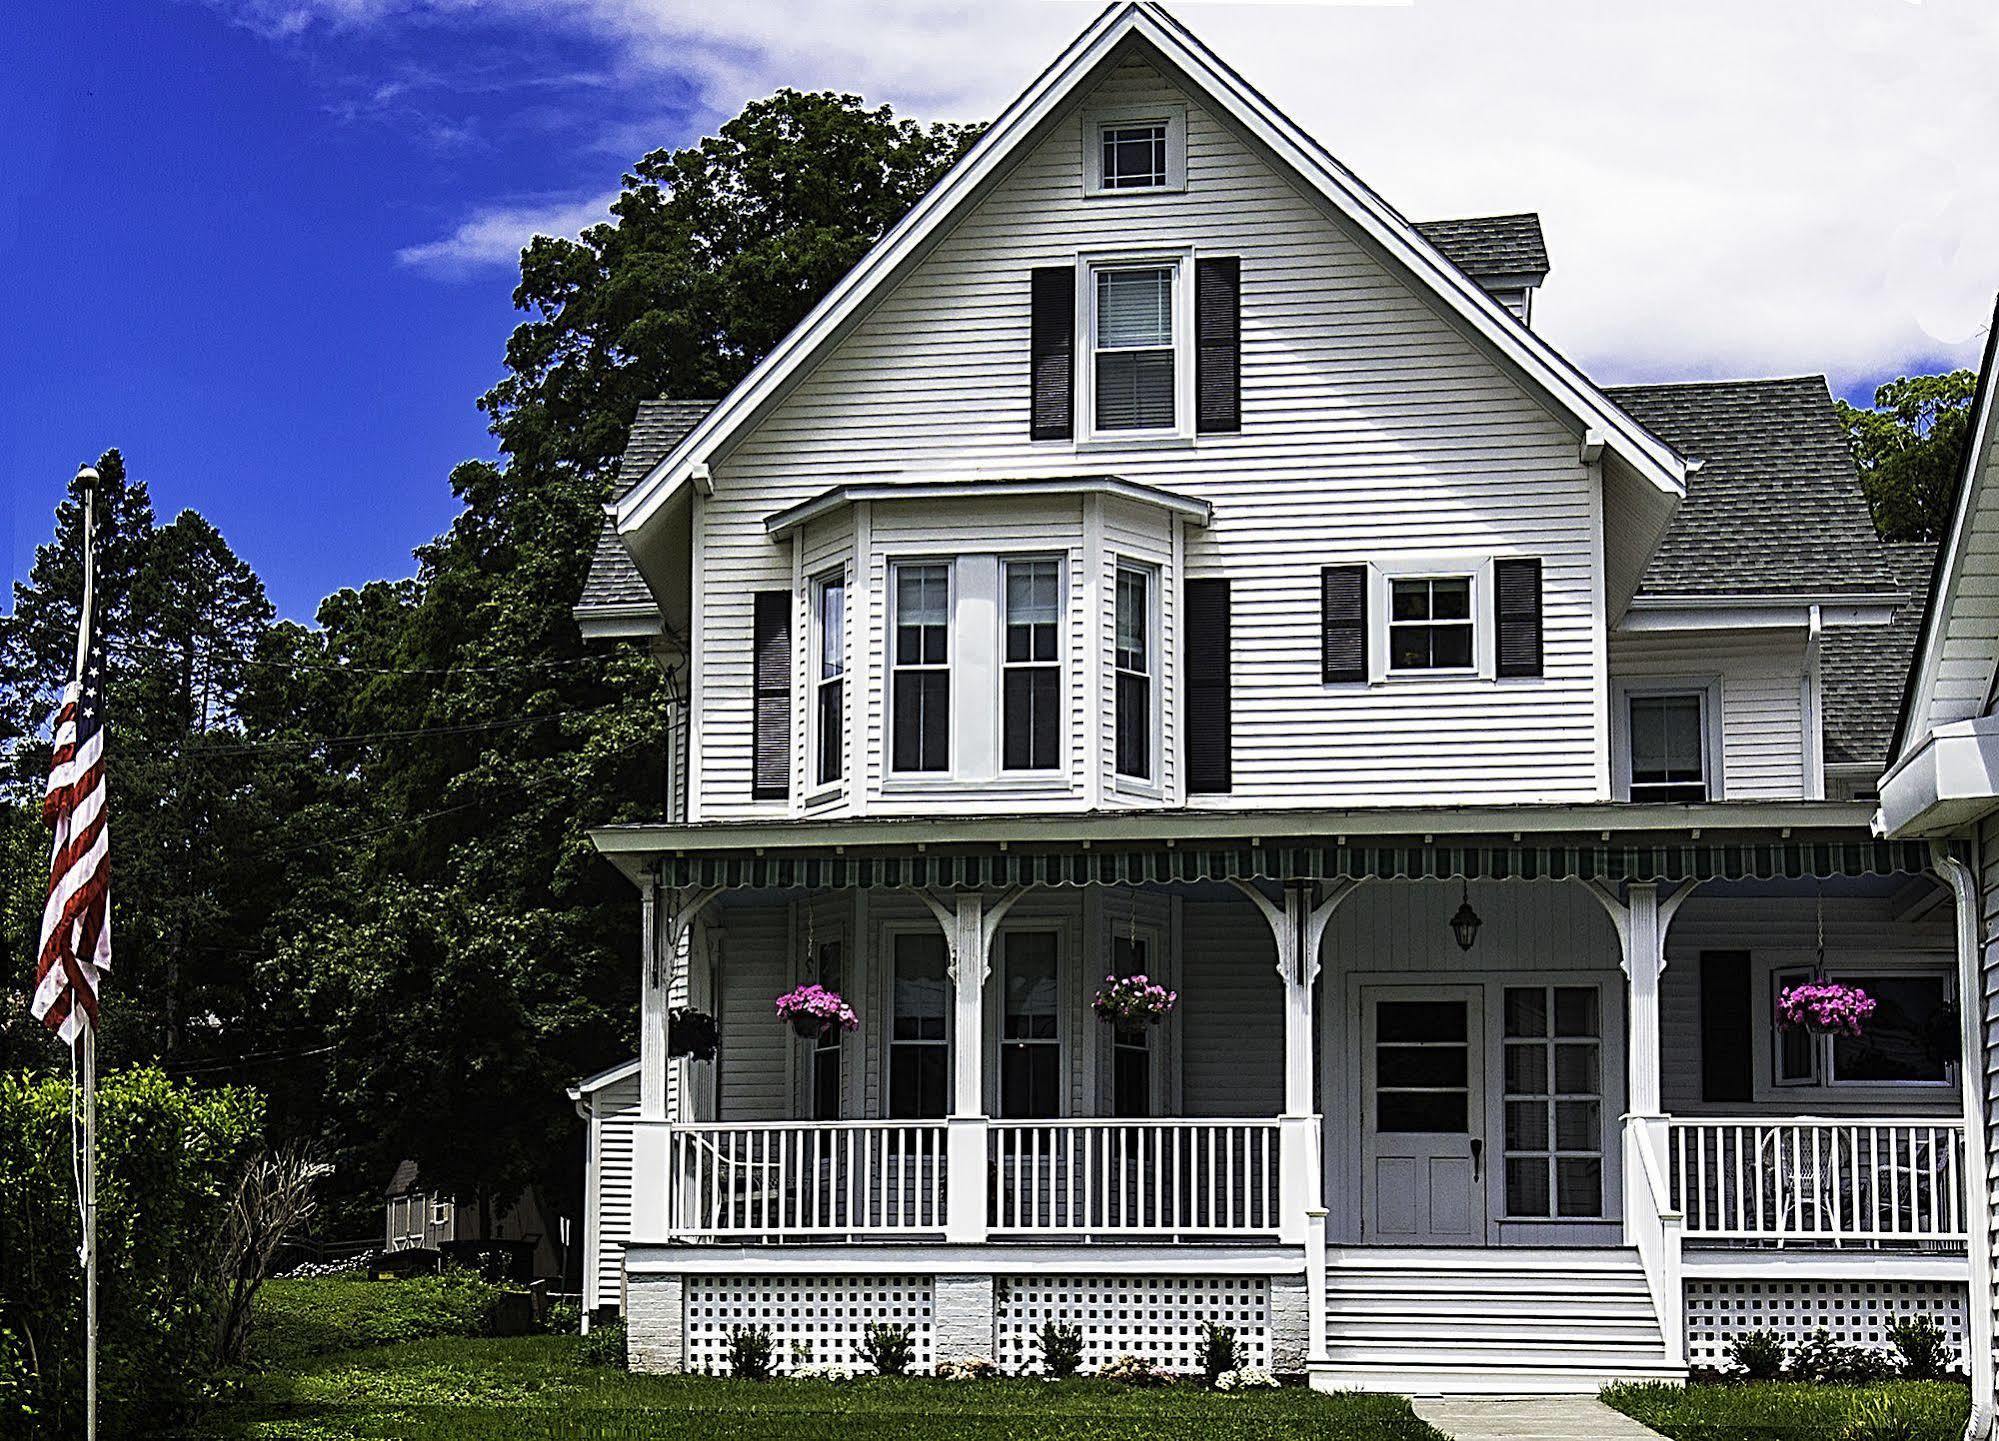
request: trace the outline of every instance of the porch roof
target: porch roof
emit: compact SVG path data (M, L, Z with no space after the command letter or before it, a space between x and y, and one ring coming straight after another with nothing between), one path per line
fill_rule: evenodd
M655 869L663 883L676 888L947 888L1356 879L1601 880L1611 882L1798 879L1921 873L1932 865L1927 842L1875 839L1867 829L1868 805L1722 803L1696 806L1551 806L1425 811L1179 811L960 818L871 817L834 821L783 820L611 826L591 832L598 849L636 881Z

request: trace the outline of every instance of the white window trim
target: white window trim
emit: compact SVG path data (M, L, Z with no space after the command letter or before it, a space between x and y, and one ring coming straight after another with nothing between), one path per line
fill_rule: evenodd
M849 744L847 718L854 699L849 681L853 670L853 589L848 567L843 562L819 573L810 580L808 588L808 652L806 658L806 785L803 800L808 805L837 795L845 788L854 760ZM819 672L823 624L823 594L828 585L837 581L843 588L840 738L841 775L831 780L819 780L820 714L819 697L823 679Z
M1368 672L1370 685L1419 685L1495 679L1497 658L1493 554L1485 552L1428 552L1368 561ZM1473 630L1473 665L1465 668L1393 670L1388 663L1393 584L1396 580L1445 579L1469 578L1471 582L1471 618Z
M1726 800L1722 696L1723 681L1719 675L1635 677L1613 681L1610 725L1612 798L1629 803L1631 796L1631 741L1629 721L1629 704L1631 697L1695 694L1701 696L1704 739L1703 763L1709 802Z
M998 600L993 672L994 758L997 784L1068 783L1070 767L1071 659L1068 633L1070 616L1069 596L1070 576L1067 554L1060 551L1001 552L998 556ZM1005 767L1005 680L1011 666L1006 658L1007 605L1007 568L1018 563L1052 562L1056 568L1057 613L1055 619L1057 691L1063 715L1057 731L1057 759L1054 767L1011 769Z
M1119 793L1150 797L1163 796L1165 768L1164 744L1163 567L1155 562L1113 553L1111 558L1113 581L1108 650L1111 692L1108 698L1111 724L1112 788ZM1153 776L1149 779L1127 775L1117 769L1116 721L1117 641L1117 582L1125 569L1146 575L1148 588L1147 614L1150 693L1149 741Z
M884 777L920 786L954 778L959 759L956 737L956 719L960 702L958 639L958 581L956 565L951 557L928 555L895 556L888 563L886 607L887 621L883 661L887 681L882 696L884 749L882 760ZM946 574L946 632L944 668L950 679L950 701L946 727L947 749L946 766L939 770L899 770L895 767L894 690L900 668L896 661L896 633L899 623L899 573L903 568L942 566ZM911 670L932 670L932 666L908 667Z
M1186 106L1179 104L1159 105L1131 105L1086 109L1082 118L1082 171L1085 196L1109 199L1143 197L1186 191ZM1166 124L1166 184L1154 186L1110 189L1104 186L1102 168L1102 136L1105 129L1151 122Z
M1195 440L1194 249L1188 248L1086 252L1078 253L1076 310L1078 321L1076 380L1080 422L1074 447L1079 451L1166 445L1187 447ZM1175 375L1175 424L1172 428L1098 430L1095 411L1096 275L1103 270L1168 267L1173 268L1173 340Z

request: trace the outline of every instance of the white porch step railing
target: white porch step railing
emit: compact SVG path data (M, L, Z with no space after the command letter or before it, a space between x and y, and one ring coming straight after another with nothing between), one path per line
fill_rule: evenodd
M1684 1214L1688 1240L1880 1246L1886 1244L1947 1245L1966 1241L1962 1125L1949 1121L1798 1118L1774 1122L1719 1118L1671 1122L1668 1140L1674 1202Z
M989 1134L992 1182L989 1229L1000 1235L1275 1235L1280 1229L1279 1123L1274 1120L1076 1120L992 1121Z
M947 1173L943 1122L863 1122L675 1124L668 1128L668 1233L680 1239L941 1234L946 1224Z

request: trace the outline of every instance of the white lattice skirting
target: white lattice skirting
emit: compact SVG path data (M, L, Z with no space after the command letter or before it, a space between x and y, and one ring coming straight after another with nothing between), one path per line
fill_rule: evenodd
M1123 1355L1135 1355L1167 1371L1196 1372L1203 1325L1216 1324L1235 1328L1240 1366L1262 1368L1271 1366L1269 1281L1261 1277L1028 1276L1000 1277L996 1286L996 1360L1009 1373L1040 1370L1039 1328L1049 1321L1080 1328L1083 1338L1083 1368L1087 1373Z
M914 1337L914 1370L928 1372L934 1361L933 1284L929 1276L831 1276L825 1277L689 1276L685 1288L685 1368L693 1373L728 1374L729 1331L735 1327L761 1328L771 1335L774 1364L783 1372L805 1362L861 1364L860 1349L870 1324L907 1326Z
M1930 1281L1763 1281L1757 1282L1691 1281L1686 1284L1687 1349L1689 1361L1696 1366L1724 1364L1727 1346L1734 1338L1752 1331L1773 1331L1790 1347L1822 1329L1840 1343L1880 1348L1890 1346L1889 1329L1905 1317L1927 1317L1942 1329L1953 1347L1963 1349L1968 1288L1962 1283Z

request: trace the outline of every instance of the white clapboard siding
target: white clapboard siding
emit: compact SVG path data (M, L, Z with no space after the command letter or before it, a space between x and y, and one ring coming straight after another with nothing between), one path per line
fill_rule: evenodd
M792 1032L776 1018L773 1008L774 999L795 984L799 973L790 956L791 928L788 912L782 905L730 905L721 924L717 1018L726 1046L714 1066L719 1118L731 1120L777 1120L791 1117Z
M1698 891L1680 907L1668 933L1666 970L1660 985L1663 1108L1676 1115L1730 1109L1705 1105L1701 1097L1700 957L1703 950L1750 952L1756 1105L1810 1115L1950 1116L1961 1109L1955 1088L1819 1086L1777 1088L1771 1085L1769 1014L1771 971L1815 964L1819 915L1814 898L1741 898ZM1828 962L1876 965L1954 966L1953 922L1948 898L1918 921L1893 916L1889 902L1827 897L1823 908Z
M767 540L763 519L834 484L896 477L1114 474L1210 501L1213 525L1185 528L1185 575L1233 581L1234 793L1216 804L1490 803L1595 799L1599 792L1597 556L1600 497L1570 429L1337 220L1198 104L1189 106L1187 192L1089 201L1081 194L1081 119L1066 116L736 448L715 460L716 494L701 503L700 819L784 812L750 803L750 594L792 580L790 549ZM1079 248L1186 245L1242 259L1242 431L1179 447L1116 445L1090 449L1028 440L1029 271L1074 260ZM1320 684L1318 568L1325 563L1444 551L1533 554L1545 560L1546 678L1522 681L1408 680L1365 688ZM1096 104L1182 99L1136 61L1109 77ZM877 669L864 677L866 765L879 767L882 687ZM938 520L919 542L934 553L964 551L985 538ZM1002 797L1008 809L1076 808L1087 789ZM872 623L879 626L880 554L867 567ZM879 548L892 505L871 506L870 534ZM912 811L934 802L898 794L880 808Z
M1797 799L1804 795L1803 746L1804 642L1802 632L1750 633L1685 632L1613 635L1609 651L1612 681L1638 684L1666 678L1719 679L1721 696L1724 798L1731 800Z
M1188 903L1183 907L1179 1032L1183 1114L1188 1116L1257 1117L1280 1115L1284 1098L1283 1055L1284 1016L1282 984L1277 974L1274 942L1266 920L1247 900Z
M583 1277L585 1311L601 1306L621 1304L624 1245L631 1236L633 1205L633 1131L639 1112L639 1081L637 1073L601 1086L590 1098L588 1199Z

